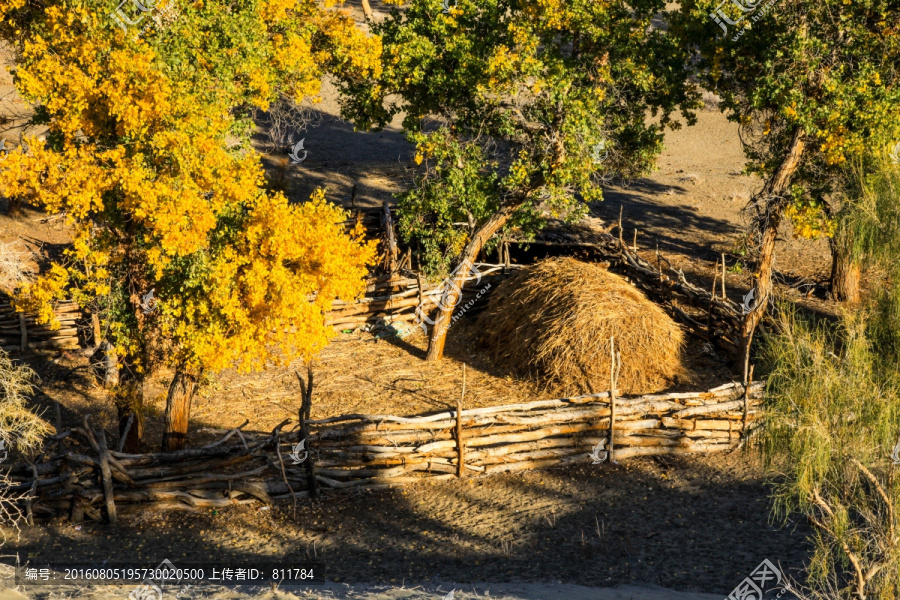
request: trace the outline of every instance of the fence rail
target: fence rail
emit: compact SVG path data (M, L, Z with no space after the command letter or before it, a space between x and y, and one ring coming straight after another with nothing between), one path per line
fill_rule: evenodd
M2 469L9 483L0 487L0 496L18 499L35 518L67 516L74 521L115 516L148 509L190 509L308 497L309 491L308 467L313 463L315 481L326 488L379 488L452 478L595 462L612 428L615 432L615 461L646 455L708 453L733 449L758 420L762 381L745 387L734 382L703 392L684 392L616 398L615 423L610 423L610 393L411 416L353 414L307 421L309 438L300 440L300 424L287 432L288 419L266 434L243 432L247 423L226 433L218 442L172 453L128 454L108 449L103 432L87 423L49 438L47 446L57 450L36 463L21 462Z

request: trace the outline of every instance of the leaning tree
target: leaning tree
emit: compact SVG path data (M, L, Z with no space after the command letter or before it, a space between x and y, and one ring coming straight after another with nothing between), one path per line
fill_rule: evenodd
M584 213L587 202L600 200L602 177L630 177L650 171L661 148L664 127L680 125L670 117L679 106L689 112L698 105L696 92L688 82L688 57L656 21L666 6L662 0L596 2L592 0L550 0L538 3L513 0L462 0L443 6L439 0L414 0L373 28L382 38L382 77L342 84L350 99L344 113L362 124L382 124L395 113L405 113L404 127L417 146L418 177L399 199L401 232L418 246L423 263L434 273L456 268L444 285L444 297L434 317L427 358L437 361L442 355L454 302L446 300L460 288L478 254L505 229L516 228L522 237L534 232L550 217L576 218Z
M262 367L269 358L309 357L324 346L329 336L323 314L335 297L351 298L364 290L363 279L375 250L356 234L347 235L340 224L345 213L326 203L320 190L310 202L291 206L283 195L266 193L260 159L249 144L252 111L282 94L297 100L318 94L321 78L329 71L347 79L378 76L378 40L362 33L347 15L323 8L311 0L250 0L240 3L211 0L189 3L126 3L110 15L108 2L97 0L0 0L0 34L16 53L15 83L20 93L36 107L34 122L49 127L46 144L32 137L0 162L0 192L65 215L74 243L39 278L20 288L17 301L50 320L50 302L68 294L100 316L103 335L115 348L121 372L116 397L120 429L129 451L141 448L142 384L148 373L165 364L175 369L167 400L164 448L172 451L184 445L191 397L199 376L236 363L245 368Z
M684 47L697 52L697 72L706 87L721 97L720 108L740 126L749 172L761 175L766 183L751 199L754 218L752 227L756 266L753 274L756 306L747 316L742 328L742 363L746 364L753 335L772 294L778 230L787 216L794 224L796 233L807 238L833 234L834 228L829 202L847 180L847 164L864 162L874 153L883 153L891 141L900 139L900 4L893 0L867 0L856 2L829 0L811 3L798 0L770 0L766 3L741 0L725 3L718 0L687 0L673 23L672 32L683 40ZM835 288L841 289L843 279L852 279L854 271L839 237L835 245Z

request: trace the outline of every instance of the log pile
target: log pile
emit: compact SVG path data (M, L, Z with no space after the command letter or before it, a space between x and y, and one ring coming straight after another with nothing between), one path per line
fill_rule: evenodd
M19 352L36 349L73 350L79 348L77 323L83 316L77 304L71 301L63 301L55 304L54 313L61 326L59 330L52 330L49 325L36 323L36 315L16 312L7 299L1 299L0 304L0 348L7 352Z
M247 423L231 431L218 441L202 447L167 453L129 454L108 449L102 429L92 430L85 418L84 426L54 435L49 441L57 443L58 451L43 461L35 463L19 463L3 471L9 484L0 493L7 498L30 491L27 512L37 519L64 515L76 523L85 517L100 521L104 512L111 523L119 516L143 510L150 506L156 509L193 509L203 507L221 507L258 501L268 503L290 496L288 479L282 480L277 447L281 442L281 430L289 421L283 422L268 435L248 442L240 431ZM302 489L304 482L292 475L294 490ZM306 492L293 492L300 497L307 496Z
M609 437L611 403L608 392L586 396L406 417L386 415L349 415L308 421L284 433L287 419L266 435L243 432L246 422L209 445L170 453L128 454L109 449L102 430L91 428L86 418L82 426L53 436L47 446L57 450L36 463L18 463L0 471L10 483L0 493L4 498L30 491L25 512L35 518L108 519L147 509L194 509L309 497L311 480L325 488L379 488L425 481L592 462ZM756 382L745 396L743 384L730 383L706 392L656 394L615 400L615 453L610 459L621 460L637 456L718 452L734 448L757 419L762 383Z

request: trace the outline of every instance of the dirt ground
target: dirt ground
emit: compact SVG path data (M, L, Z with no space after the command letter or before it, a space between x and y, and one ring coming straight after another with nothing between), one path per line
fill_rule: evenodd
M379 584L393 591L368 595L360 588L333 587L321 592L254 592L253 597L425 598L460 588L459 598L484 597L489 584L510 598L676 600L688 596L644 594L631 586L619 597L564 586L608 586L640 582L684 591L726 594L766 557L796 576L808 555L806 523L772 525L763 470L753 457L737 454L632 460L616 465L547 470L373 492L329 494L317 502L302 501L294 518L288 505L269 509L246 507L194 513L147 513L113 526L87 522L78 526L61 523L27 529L0 552L36 561L75 562L110 559L157 564L166 557L175 562L209 562L210 558L270 562L317 558L324 563L324 577L333 582ZM750 285L748 270L736 268L745 221L741 211L760 182L741 174L743 160L736 127L715 110L705 110L696 126L669 133L656 172L631 184L610 186L604 201L591 206L591 216L608 225L623 211L627 240L637 228L639 248L652 254L658 249L674 265L708 286L719 255L728 253L728 293L738 300ZM411 414L453 406L461 385L462 363L468 366L469 407L541 399L546 393L533 382L517 380L483 360L471 342L471 324L465 321L450 331L447 359L438 365L425 365L423 336L378 340L369 333L340 334L318 360L313 418L348 412ZM402 188L413 152L396 122L381 132L358 132L341 120L333 88L325 85L322 102L311 107L315 118L296 138L304 137L308 158L288 171L290 197L301 199L323 184L330 200L346 205L355 184L358 205L376 206ZM210 380L194 403L189 443L202 443L222 429L250 420L247 430L263 431L296 414L300 398L292 367L273 367L262 374L245 375L230 370ZM61 404L64 425L73 424L86 414L112 431L112 405L90 378L86 358L73 353L29 357L42 379L36 404L50 415L54 400ZM829 263L828 243L794 240L787 229L779 242L777 263L782 293L826 314L836 311L825 295ZM61 221L26 207L22 215L10 217L0 202L0 241L20 239L36 251L57 252L69 239ZM702 356L692 349L692 387L710 387L732 376L724 357ZM148 439L156 445L160 436L167 373L162 373L148 385ZM18 139L20 116L0 124L0 138ZM6 80L0 80L0 102L23 110ZM94 592L72 591L72 597L95 597ZM267 165L275 170L279 157L266 157ZM350 3L361 22L358 3Z
M288 586L271 587L255 586L210 586L196 592L190 597L214 600L237 600L241 599L272 600L434 600L440 599L467 600L485 599L502 600L721 600L717 595L673 591L648 584L623 585L612 588L594 588L564 584L502 584L480 583L453 588L447 585L405 586L330 584L304 587ZM12 590L0 591L0 600L47 600L59 598L92 598L106 600L121 600L129 589L116 586L98 586L88 591L76 588L59 591L31 591L26 595Z
M167 558L177 565L229 560L259 563L285 563L317 559L322 565L323 577L331 582L407 585L447 583L447 589L477 582L563 583L595 587L641 582L678 590L726 594L766 558L794 577L807 556L806 524L793 522L784 527L770 525L766 488L754 457L739 453L721 456L632 460L617 464L547 470L358 493L330 493L318 501L300 501L295 519L290 506L265 510L248 507L193 513L146 513L116 526L86 522L77 526L66 523L30 528L3 554L18 553L21 560L62 562L93 561L156 564Z

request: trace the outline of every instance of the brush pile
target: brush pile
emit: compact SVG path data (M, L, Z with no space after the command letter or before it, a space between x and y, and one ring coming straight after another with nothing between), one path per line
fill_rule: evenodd
M480 318L481 341L495 362L519 375L536 377L561 394L589 394L609 389L611 356L610 339L614 339L615 350L621 354L622 364L617 386L628 394L654 392L665 388L681 370L682 330L661 308L628 282L597 264L581 262L570 257L543 261L516 273L491 296L488 306Z

